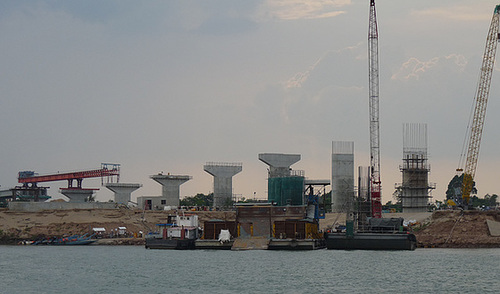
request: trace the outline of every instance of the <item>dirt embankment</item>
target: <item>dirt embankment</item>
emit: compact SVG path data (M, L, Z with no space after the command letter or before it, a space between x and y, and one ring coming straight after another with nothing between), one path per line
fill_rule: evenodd
M141 231L145 233L155 230L158 223L167 223L167 215L175 213L174 211L145 211L122 208L122 209L107 210L99 209L77 210L51 210L40 212L26 212L10 211L6 209L0 210L0 244L17 242L19 240L29 240L47 237L91 233L93 228L105 228L107 232L123 226L127 228L128 233L132 235ZM188 212L198 214L201 225L206 220L214 219L231 220L235 220L235 212L230 212L218 211L212 212L204 211ZM114 240L111 244L127 244L131 242L124 240Z
M103 227L108 232L124 225L130 234L153 231L158 223L166 223L168 214L174 214L174 211L146 211L121 208L112 210L95 209L91 210L54 210L39 212L17 212L4 209L0 210L0 244L15 243L20 240L31 240L46 237L91 233L92 228ZM500 223L500 211L491 211L487 212L477 211L436 211L430 217L430 213L424 213L408 215L387 214L383 217L402 217L408 220L416 220L418 223L412 227L420 247L455 248L482 248L495 247L500 248L500 236L491 236L487 224L487 220ZM185 213L197 213L201 227L205 221L212 219L235 220L235 212L213 211L197 211ZM320 221L320 229L324 229L334 224L345 222L345 216L341 214L327 214L326 218ZM98 240L100 244L118 245L123 244L141 244L144 239L118 239Z
M500 248L500 237L491 235L488 228L487 220L496 222L500 222L500 211L437 211L433 213L429 222L419 224L413 227L414 234L416 235L419 247L454 248Z

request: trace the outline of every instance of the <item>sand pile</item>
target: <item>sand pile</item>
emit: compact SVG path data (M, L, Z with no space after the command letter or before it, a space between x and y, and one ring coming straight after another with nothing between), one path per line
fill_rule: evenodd
M495 223L500 222L500 211L435 211L430 221L414 226L413 229L420 247L458 248L485 248L500 247L500 237L491 235L488 226L487 219Z

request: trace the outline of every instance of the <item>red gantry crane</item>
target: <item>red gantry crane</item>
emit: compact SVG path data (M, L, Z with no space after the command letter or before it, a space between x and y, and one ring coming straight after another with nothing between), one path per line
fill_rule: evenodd
M46 182L66 180L68 181L68 188L73 188L73 180L77 180L77 188L80 189L82 188L82 180L85 178L90 178L101 177L101 181L103 182L105 177L110 178L116 175L117 179L117 183L119 181L120 169L120 164L102 163L100 169L89 170L72 172L60 173L44 175L39 175L32 171L25 171L19 172L18 177L18 182L26 185L30 184L35 185L40 182Z
M461 199L455 199L466 209L468 208L470 196L473 186L480 148L481 138L484 124L492 74L494 66L497 45L500 38L499 29L500 9L500 5L496 5L487 38L477 90L474 100L475 105L473 115L470 122L470 127L468 130L467 151L465 168L461 168L464 159L461 159L457 172L463 172L463 180L461 192Z
M381 202L381 190L380 167L379 129L379 75L378 52L378 32L376 16L375 0L371 0L370 3L369 29L368 38L369 76L369 101L370 123L370 158L371 176L370 187L371 209L372 218L381 218L382 207Z

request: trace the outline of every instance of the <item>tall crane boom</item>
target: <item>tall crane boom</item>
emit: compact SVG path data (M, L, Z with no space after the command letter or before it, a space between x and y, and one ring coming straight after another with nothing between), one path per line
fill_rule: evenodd
M380 168L379 128L379 75L378 52L378 31L375 4L375 0L371 0L370 3L369 28L368 39L369 75L369 100L370 122L370 136L371 180L370 186L371 208L372 217L381 218L381 191Z
M490 88L492 74L494 66L497 45L499 37L499 25L500 5L497 5L495 8L488 34L482 64L479 81L475 98L475 103L471 126L469 134L467 153L462 186L462 198L464 206L468 206L471 192L473 187L473 182L475 175L479 153L481 140Z

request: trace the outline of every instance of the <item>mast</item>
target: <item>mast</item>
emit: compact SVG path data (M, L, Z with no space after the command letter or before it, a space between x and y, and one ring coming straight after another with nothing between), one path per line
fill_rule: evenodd
M479 153L488 99L490 88L492 74L494 66L497 44L500 36L499 31L499 25L500 5L496 5L488 33L481 69L479 82L477 88L477 92L474 99L475 103L474 112L470 129L469 134L467 153L462 188L462 196L463 206L468 207L470 195L472 191ZM461 171L460 167L457 171Z
M380 167L379 129L379 73L378 50L378 31L375 6L375 0L370 0L369 30L368 37L369 77L369 101L370 123L370 153L371 179L370 186L371 208L372 217L381 218L381 190Z

